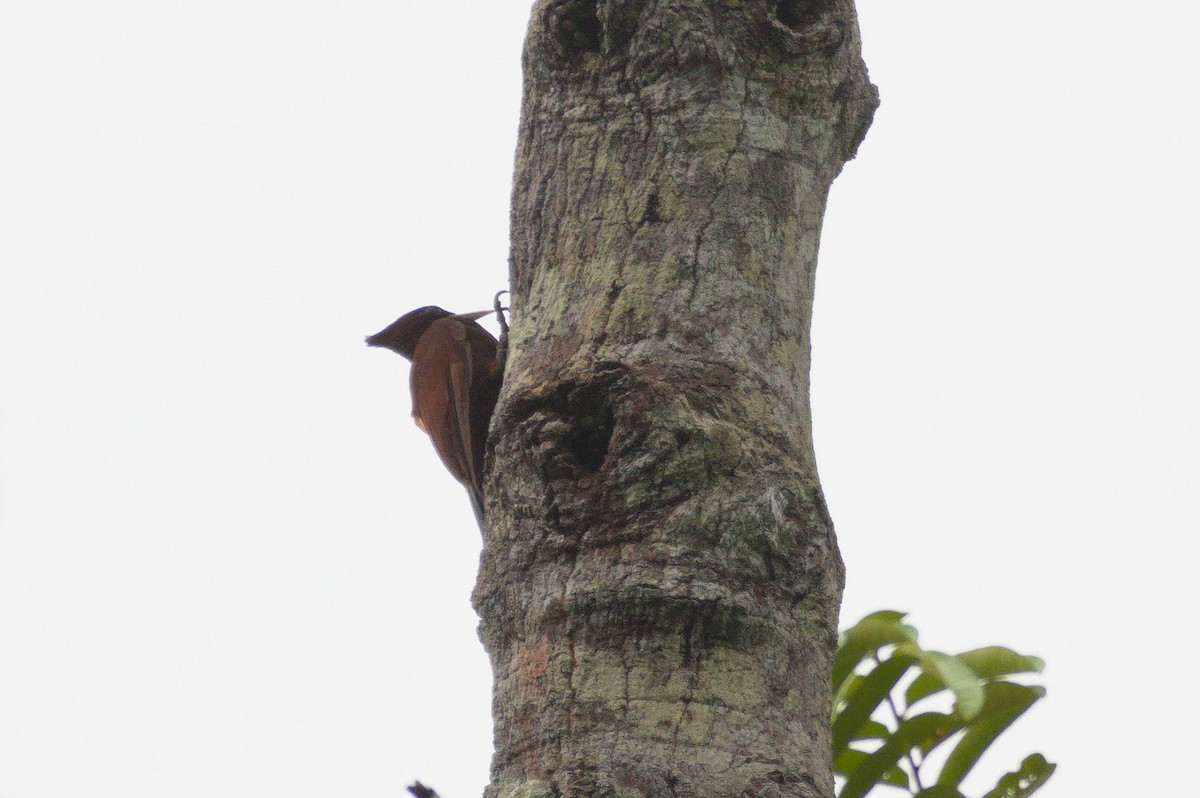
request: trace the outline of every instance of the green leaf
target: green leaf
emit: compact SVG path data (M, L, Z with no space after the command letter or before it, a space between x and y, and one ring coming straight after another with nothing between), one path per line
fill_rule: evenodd
M954 692L957 710L968 720L982 709L984 695L982 681L974 671L955 657L936 652L926 652L921 661L922 672L906 689L904 699L909 706L949 688Z
M1040 673L1044 668L1045 662L1037 657L1018 654L1012 650L1001 646L991 646L958 654L957 659L969 667L985 680L994 680L1004 676L1021 673Z
M879 610L865 615L862 621L879 621L888 623L899 624L907 617L907 613L893 610Z
M957 789L948 785L934 785L919 792L913 798L965 798Z
M929 673L923 672L911 683L905 692L904 699L906 704L910 706L925 698L938 693L946 689L945 683L939 678Z
M925 713L904 720L878 750L866 755L851 772L847 770L847 780L838 798L861 798L882 781L886 773L895 768L908 751L926 745L929 741L943 739L961 728L961 723L957 717L942 713Z
M1043 786L1056 769L1056 765L1047 761L1041 754L1035 753L1025 758L1018 769L1001 777L995 788L987 793L983 798L1028 798Z
M980 678L974 670L957 658L939 652L927 651L922 654L919 664L923 673L909 688L904 696L909 705L948 686L955 696L955 711L968 721L975 717L982 709L984 704L984 690Z
M866 752L851 748L848 748L840 754L834 760L834 772L839 775L846 776L852 773L860 766L862 762L869 754Z
M937 783L957 786L999 735L1033 704L1045 694L1045 689L1002 681L989 683L985 689L986 698L983 709L977 717L965 726L965 731L961 739L948 756L939 775Z
M848 749L835 760L834 770L836 774L846 777L852 775L870 754L856 749ZM879 783L907 790L911 788L908 774L902 769L898 767L894 767L885 772Z
M891 730L882 723L873 720L869 720L858 729L851 740L882 740L891 734Z
M904 674L916 661L915 657L895 653L863 677L857 688L846 698L846 702L836 714L832 726L833 751L835 758L845 748L893 689Z
M880 781L881 784L900 788L906 790L910 790L910 780L908 775L904 770L897 766L890 769L885 773Z
M844 751L834 759L834 772L839 775L846 776L852 773L860 766L862 762L869 754L860 750L849 748Z
M871 614L840 634L838 646L833 665L833 683L836 693L840 690L842 684L854 671L855 667L867 656L886 646L917 642L917 633L914 628L901 622L905 615L895 611L880 611Z
M862 674L852 671L848 678L844 679L834 696L833 703L833 717L835 718L845 703L849 696L857 689L863 678Z
M993 681L1003 676L1020 673L1038 673L1044 668L1044 662L1038 657L1021 655L1005 647L991 646L962 653L954 657L957 662L969 668L982 681ZM934 673L925 672L910 684L905 694L905 702L911 705L946 688L947 684ZM960 703L960 710L966 708Z

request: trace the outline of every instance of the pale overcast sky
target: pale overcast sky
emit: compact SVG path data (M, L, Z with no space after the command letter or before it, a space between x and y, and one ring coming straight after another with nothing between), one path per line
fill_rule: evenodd
M419 304L477 310L506 282L508 198L520 92L519 58L528 2L0 1L0 798L387 798L418 777L452 798L479 795L490 759L490 676L469 603L480 545L467 501L409 418L406 363L361 339ZM1046 658L1048 695L981 764L977 788L1036 749L1062 764L1046 796L1182 795L1194 779L1172 752L1195 741L1198 583L1200 255L1196 244L1200 177L1200 9L1184 2L861 0L865 56L884 100L870 136L833 189L822 248L814 336L814 418L820 468L849 571L843 621L884 606L908 610L928 645L952 651L997 642Z

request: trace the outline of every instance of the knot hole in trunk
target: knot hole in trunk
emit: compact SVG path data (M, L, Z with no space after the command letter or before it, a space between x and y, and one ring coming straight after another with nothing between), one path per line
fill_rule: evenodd
M515 401L511 411L514 416L525 419L520 425L525 446L536 455L543 478L574 481L588 478L600 472L608 459L615 428L614 408L619 402L624 378L623 367L603 367L581 379L569 379L546 386Z
M782 24L794 30L800 29L815 23L830 4L829 0L777 0L775 12L778 19Z
M564 445L581 468L588 473L595 473L599 470L607 455L613 431L613 418L611 409L606 402L586 405L576 408L576 412L566 417L568 429L563 441Z
M550 5L545 12L545 23L562 55L567 59L590 52L600 52L601 27L597 12L597 0L561 0Z
M614 429L613 413L608 392L611 385L591 384L577 386L566 394L565 407L561 407L562 434L561 443L584 475L598 473L608 453Z

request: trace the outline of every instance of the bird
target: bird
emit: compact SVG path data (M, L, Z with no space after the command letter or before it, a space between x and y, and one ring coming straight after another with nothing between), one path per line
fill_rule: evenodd
M411 361L410 382L413 419L417 426L428 434L436 452L451 475L466 488L478 524L483 528L484 518L482 488L485 447L490 420L496 405L502 380L507 341L507 325L499 299L501 291L494 300L494 310L500 321L502 333L499 341L475 321L492 312L488 310L456 315L438 306L425 306L408 312L380 331L364 339L369 346L389 349Z

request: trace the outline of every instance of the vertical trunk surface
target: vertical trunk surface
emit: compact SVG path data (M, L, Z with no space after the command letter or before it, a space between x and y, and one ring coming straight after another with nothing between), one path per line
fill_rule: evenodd
M830 796L829 683L843 570L814 464L809 407L809 334L815 261L828 187L863 138L878 100L864 69L852 0L543 0L534 6L524 57L526 82L512 208L512 336L508 369L489 444L488 527L475 601L495 675L495 745L490 796Z

